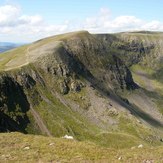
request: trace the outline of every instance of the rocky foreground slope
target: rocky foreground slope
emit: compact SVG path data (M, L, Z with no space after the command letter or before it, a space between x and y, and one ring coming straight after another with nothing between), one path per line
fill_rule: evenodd
M70 33L46 38L33 43L4 53L0 55L0 132L17 131L33 134L41 134L50 136L61 137L67 134L72 136L77 140L83 140L92 141L103 146L122 148L132 147L141 143L158 145L162 143L163 113L161 104L162 96L155 85L147 85L151 80L155 80L154 75L161 72L162 51L163 37L162 33L154 33L146 32L93 35L85 31ZM158 78L159 85L161 87L162 79Z

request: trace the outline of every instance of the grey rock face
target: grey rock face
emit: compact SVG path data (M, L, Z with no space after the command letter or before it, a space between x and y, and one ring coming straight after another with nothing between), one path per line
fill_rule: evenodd
M65 81L64 81L60 83L60 90L62 94L67 94L69 91L69 89Z

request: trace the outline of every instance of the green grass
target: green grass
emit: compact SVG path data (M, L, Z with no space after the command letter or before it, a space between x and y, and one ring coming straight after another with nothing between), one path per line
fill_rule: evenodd
M115 132L102 132L96 135L96 144L98 144L104 147L107 147L117 149L132 148L130 147L137 146L139 143L140 145L143 141L143 144L147 144L145 142L133 135L121 132L117 132L119 131Z
M163 150L162 146L155 147L149 146L144 145L143 148L138 148L138 145L128 149L121 149L117 150L113 148L107 148L98 146L93 143L87 142L81 142L74 140L66 140L61 138L57 138L40 136L29 135L25 135L18 133L8 133L4 134L0 134L0 162L45 162L94 162L122 162L127 163L125 162L137 163L142 162L146 160L152 160L155 162L163 162L163 155L162 157Z
M151 79L151 77L154 72L153 70L147 67L144 67L138 64L134 65L130 68L130 69L132 73L134 81L144 88L146 88L146 84L148 84L146 82L139 73L143 73L142 74L147 76L147 78Z
M27 113L27 117L28 116L30 122L27 126L26 131L28 133L38 135L42 135L41 131L40 131L39 127L35 121L34 117L33 116L30 112L29 110Z
M116 131L109 132L100 129L96 126L92 124L77 112L72 111L68 106L64 106L60 101L51 94L49 90L45 89L39 88L36 89L38 90L43 94L44 98L47 98L49 102L43 101L38 104L40 105L35 106L34 109L36 109L39 113L44 122L52 134L57 137L61 137L67 134L70 135L74 136L77 140L84 141L90 141L102 146L120 149L123 148L130 148L135 145L143 143L148 144L152 143L149 141L145 139L151 136L149 135L155 135L148 129L150 128L145 128L135 120L131 118L127 118L127 115L121 115L121 114L117 117L119 122L118 125L118 129L115 129L111 127L109 127ZM77 93L73 93L69 95L66 95L68 99L74 100L80 105L81 103L81 99L77 97L83 95L84 97L86 93L85 90L80 91L82 92ZM159 140L153 139L152 141L153 144L157 144ZM81 108L83 105L82 103Z
M65 99L66 98L73 101L80 106L80 108L84 110L88 110L89 106L91 105L89 101L89 97L87 95L86 89L84 88L82 88L81 91L74 93L76 92L70 92L69 94L65 95Z
M36 88L41 92L41 94L48 100L40 102L38 105L34 106L34 110L35 108L39 113L44 122L52 134L57 137L63 136L67 134L73 135L75 137L79 140L85 140L94 139L95 136L94 136L99 130L98 128L90 124L89 123L85 118L79 115L79 113L73 111L68 107L64 105L56 98L51 94L49 90L38 87L40 88Z
M77 140L84 141L90 141L102 146L111 147L118 148L116 149L131 147L146 141L140 137L141 136L137 133L140 129L140 132L144 133L146 129L145 129L140 126L135 126L135 123L132 123L132 118L131 120L123 118L126 116L118 116L119 122L118 127L117 131L112 125L110 131L114 132L109 132L99 129L98 127L92 124L83 116L78 112L74 111L67 106L63 105L56 96L50 92L57 89L57 85L47 74L41 73L44 77L47 87L43 87L39 84L31 90L37 90L39 94L40 94L47 100L40 101L38 104L36 98L30 89L28 96L32 97L36 103L33 108L39 113L45 124L52 134L57 137L61 137L67 134L74 136ZM88 103L89 103L89 99L87 99L87 93L85 88L81 88L83 89L79 92L75 93L71 92L67 95L64 95L64 98L75 102L81 107L82 111L86 111ZM29 133L33 133L33 129L29 128ZM83 100L80 98L82 97L86 98ZM37 129L37 126L34 127ZM117 137L116 135L117 132Z

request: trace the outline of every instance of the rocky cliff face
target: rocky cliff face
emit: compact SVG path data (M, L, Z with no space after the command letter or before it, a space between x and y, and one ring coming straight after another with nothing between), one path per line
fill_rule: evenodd
M82 32L84 33L77 35L73 35L69 38L63 41L60 41L56 49L54 45L50 47L46 47L42 50L46 53L48 50L48 55L40 57L39 62L36 62L39 68L57 78L62 78L63 82L61 82L60 86L62 90L61 90L65 95L71 89L69 86L74 79L80 76L92 81L100 86L104 89L109 90L110 89L114 90L121 89L133 89L137 86L133 81L132 76L129 70L122 60L115 55L110 53L109 52L106 45L101 43L99 39L97 39L92 35L86 32ZM41 53L35 50L36 53ZM35 46L37 46L37 42Z
M111 53L113 53L121 59L127 66L131 66L138 63L149 67L156 68L160 66L160 64L162 56L162 46L163 44L162 39L163 35L162 33L142 32L134 32L132 33L122 33L111 35L104 34L102 35L96 35L96 37L100 39L103 44L106 44L108 48L109 48Z
M0 110L1 114L0 119L1 125L0 130L3 131L21 131L26 133L27 131L26 130L27 126L30 122L27 113L30 109L31 105L35 105L39 103L37 102L42 100L36 90L32 91L36 85L36 84L40 84L44 87L44 83L42 78L32 70L27 71L29 70L24 69L24 70L12 72L2 73L0 79ZM33 97L30 99L31 95Z
M109 52L107 46L98 39L92 35L91 35L87 33L79 37L73 37L65 42L64 45L66 49L69 53L72 56L81 63L82 63L84 69L85 69L97 80L105 85L106 89L112 88L113 89L120 89L132 88L136 87L132 79L132 76L129 70L125 65L123 61L117 56Z

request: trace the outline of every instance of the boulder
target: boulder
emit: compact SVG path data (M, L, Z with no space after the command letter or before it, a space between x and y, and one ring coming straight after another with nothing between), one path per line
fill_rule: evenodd
M61 82L60 85L60 92L63 94L67 94L69 91L69 89L66 83L65 82Z
M82 90L80 89L84 87L84 84L81 82L76 81L72 81L70 86L70 90L73 92L80 92Z
M66 136L62 137L66 139L72 139L70 140L74 139L73 136L64 135Z

